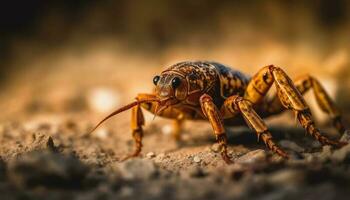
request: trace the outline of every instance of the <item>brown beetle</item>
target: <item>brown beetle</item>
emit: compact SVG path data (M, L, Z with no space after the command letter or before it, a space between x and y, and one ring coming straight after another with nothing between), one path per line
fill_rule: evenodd
M319 82L314 77L307 75L299 78L294 83L281 68L271 65L262 68L256 75L251 78L237 71L216 62L197 61L193 62L181 62L169 67L160 74L154 77L155 91L151 94L139 94L135 101L115 111L101 121L93 130L109 118L132 107L131 129L136 145L135 151L124 159L136 156L141 152L143 132L144 118L141 107L159 116L174 119L176 123L174 137L180 139L179 133L181 125L184 120L207 120L211 123L213 131L221 148L221 155L227 163L232 162L227 154L227 138L223 124L233 126L246 123L256 132L258 139L261 138L270 150L285 158L289 157L287 153L275 144L269 131L262 118L281 113L287 109L294 112L299 122L308 133L324 145L342 146L346 143L331 140L320 134L312 118L310 110L302 95L310 89L314 89L314 94L321 109L331 117L334 125L340 133L344 133L344 127L341 121L340 113L329 96ZM274 82L278 93L272 98L267 98L266 94Z

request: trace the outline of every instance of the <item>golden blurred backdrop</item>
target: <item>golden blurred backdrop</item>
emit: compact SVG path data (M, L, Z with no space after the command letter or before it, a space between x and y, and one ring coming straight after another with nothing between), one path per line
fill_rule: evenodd
M190 60L214 60L233 67L251 75L264 65L273 64L283 67L291 77L309 73L320 79L345 112L350 110L349 80L350 70L349 65L350 37L350 2L345 0L287 1L278 0L262 1L229 1L199 0L185 1L157 0L139 1L135 0L77 1L34 1L11 1L1 6L0 61L1 92L0 99L1 119L17 118L21 114L34 114L40 112L71 113L77 112L104 113L117 106L130 100L139 92L149 92L152 87L152 78L166 66L179 61ZM310 103L315 100L309 94Z

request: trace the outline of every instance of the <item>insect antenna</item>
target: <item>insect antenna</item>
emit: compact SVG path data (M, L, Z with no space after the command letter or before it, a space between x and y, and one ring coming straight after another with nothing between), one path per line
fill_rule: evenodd
M157 99L144 99L142 100L137 100L118 109L113 112L100 121L88 134L90 134L96 130L100 125L110 118L120 113L132 108L133 107L137 105L142 103L153 102L159 102L159 100Z

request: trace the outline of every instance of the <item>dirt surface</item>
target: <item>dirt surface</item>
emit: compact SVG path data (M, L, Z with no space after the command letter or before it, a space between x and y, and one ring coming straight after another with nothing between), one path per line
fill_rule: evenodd
M146 127L143 152L140 157L123 162L118 161L133 148L129 127L129 113L124 113L111 123L104 126L91 135L86 134L93 126L95 119L80 120L83 116L52 115L41 113L24 120L3 122L0 130L1 154L0 169L0 199L193 199L347 199L349 195L350 173L350 144L338 150L328 146L322 147L299 128L281 127L271 127L273 134L280 145L290 152L293 158L287 161L269 152L261 143L257 143L255 134L246 128L229 128L229 152L235 164L226 165L222 160L208 124L203 122L187 122L182 135L183 141L177 144L169 133L171 129L167 120L159 119L150 122ZM347 132L342 139L348 141L350 137Z

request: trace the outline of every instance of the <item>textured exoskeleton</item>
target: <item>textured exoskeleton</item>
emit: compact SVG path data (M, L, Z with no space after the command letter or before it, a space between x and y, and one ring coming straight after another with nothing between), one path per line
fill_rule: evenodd
M294 83L282 69L273 65L265 66L256 74L252 77L248 77L240 72L215 62L195 61L197 62L183 62L172 65L152 79L155 85L154 93L148 94L140 94L136 96L136 101L117 110L101 121L95 128L112 116L128 109L132 108L131 127L136 146L135 151L124 159L136 156L141 152L144 120L141 107L159 116L174 119L175 125L174 138L180 139L179 133L181 124L185 120L209 120L217 141L221 147L221 155L227 163L231 162L227 152L227 140L224 125L236 126L246 123L256 132L258 139L262 139L270 150L285 158L289 157L287 153L275 144L269 131L262 118L281 113L285 110L292 110L300 123L308 133L324 145L341 146L345 143L331 140L321 135L312 118L310 110L302 95L309 89L313 89L317 101L322 110L330 116L334 125L340 133L344 133L344 127L341 121L340 113L325 90L313 76L305 76L297 79ZM274 83L278 92L273 98L266 98L267 92Z

